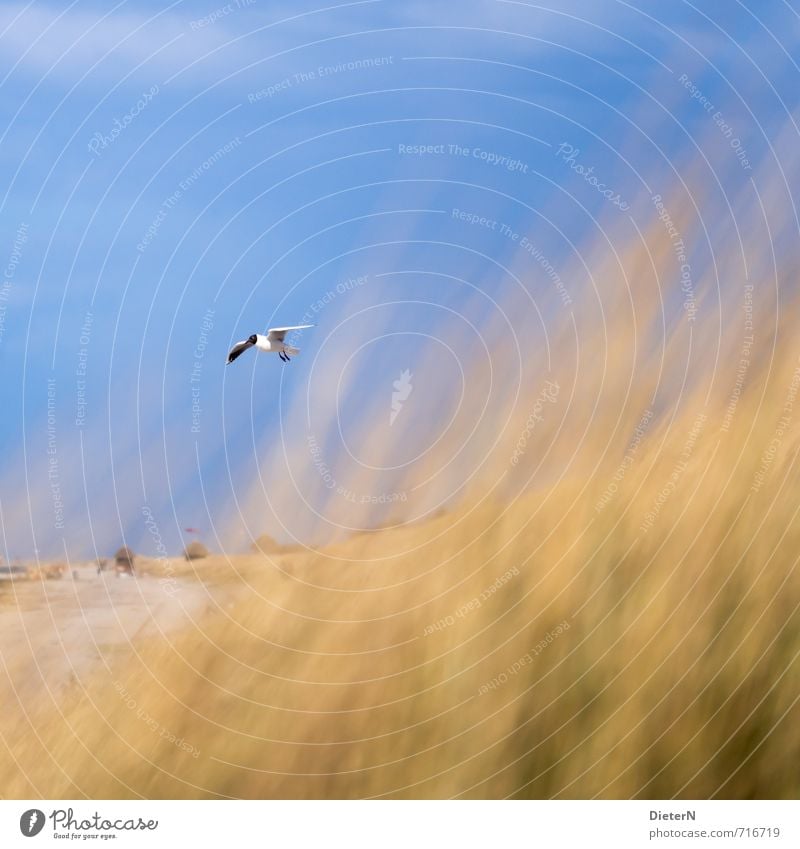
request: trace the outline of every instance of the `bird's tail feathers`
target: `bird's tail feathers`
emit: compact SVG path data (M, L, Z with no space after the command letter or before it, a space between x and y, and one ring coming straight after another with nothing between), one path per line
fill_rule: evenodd
M284 349L285 353L292 356L295 356L301 352L298 348L287 346Z

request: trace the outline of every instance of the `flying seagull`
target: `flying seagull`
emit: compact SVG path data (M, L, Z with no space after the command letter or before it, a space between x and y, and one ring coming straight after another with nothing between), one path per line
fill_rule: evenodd
M287 333L291 331L306 329L315 325L300 325L291 327L273 328L268 331L266 335L258 334L252 334L246 339L235 344L228 354L227 364L231 363L240 356L243 352L252 347L256 347L259 351L277 353L284 362L290 362L289 353L293 356L299 353L299 349L285 345L284 340Z

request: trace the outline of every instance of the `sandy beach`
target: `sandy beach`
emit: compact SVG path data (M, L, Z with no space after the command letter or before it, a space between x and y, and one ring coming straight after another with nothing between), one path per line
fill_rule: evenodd
M60 580L18 580L0 585L0 632L5 636L0 649L0 690L5 705L14 704L24 713L58 706L69 688L91 689L91 682L97 674L114 675L116 664L136 651L136 642L144 638L164 636L190 624L206 607L216 605L224 594L191 577L164 579L144 571L136 578L115 575L111 570L98 574L95 564L76 566Z

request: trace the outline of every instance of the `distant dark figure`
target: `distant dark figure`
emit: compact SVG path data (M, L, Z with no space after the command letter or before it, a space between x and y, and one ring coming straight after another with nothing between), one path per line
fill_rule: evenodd
M130 548L124 546L117 551L115 558L115 570L118 575L125 575L134 576L134 566L135 554Z
M184 550L184 556L187 561L206 558L210 555L206 547L200 542L195 540L189 543Z

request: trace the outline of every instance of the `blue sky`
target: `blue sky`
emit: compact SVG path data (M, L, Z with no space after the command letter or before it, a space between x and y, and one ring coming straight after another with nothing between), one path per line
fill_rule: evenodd
M106 554L124 541L141 550L152 549L141 509L152 509L168 549L179 550L186 526L199 527L213 548L226 542L216 526L259 470L264 444L280 443L287 408L305 392L317 352L348 377L349 390L333 403L338 414L316 427L317 439L341 441L356 435L360 398L382 390L430 344L444 309L483 320L469 296L475 290L498 296L516 284L501 268L521 270L545 317L561 308L545 271L504 230L528 238L557 270L601 215L622 232L653 218L652 198L702 152L702 179L721 212L713 238L726 239L726 199L746 190L797 105L798 5L761 3L481 2L244 3L76 3L0 3L0 69L3 163L0 185L1 257L6 273L0 341L3 399L0 499L6 556ZM304 353L286 369L271 358L248 357L227 370L223 362L231 340L307 317L319 325L297 342ZM247 533L286 536L286 528L267 513L246 518ZM615 207L574 167L591 168L630 211ZM436 404L436 376L414 391ZM701 243L692 246L698 268L706 261ZM355 338L366 345L351 358Z

